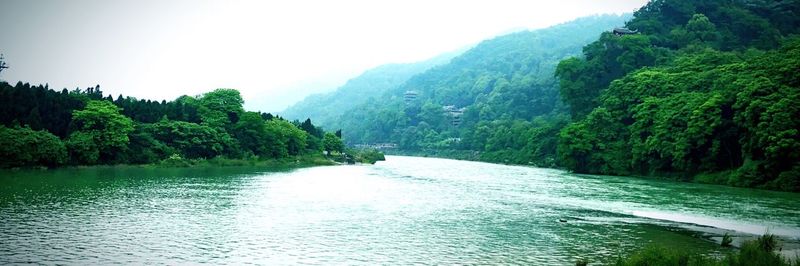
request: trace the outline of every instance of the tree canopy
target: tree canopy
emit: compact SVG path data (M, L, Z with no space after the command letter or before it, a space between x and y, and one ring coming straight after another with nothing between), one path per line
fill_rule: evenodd
M321 138L327 133L321 128L313 125L310 119L304 122L290 122L270 114L244 111L242 97L238 91L231 89L218 89L197 97L182 96L173 101L152 101L120 96L115 100L110 96L104 96L99 86L81 90L55 92L46 86L34 86L18 83L15 87L0 81L0 112L4 114L0 119L3 125L0 131L0 168L41 166L52 167L68 164L105 164L126 163L133 164L156 163L169 158L206 159L222 156L230 158L281 158L322 152Z
M582 173L655 175L741 186L754 186L785 190L800 191L800 181L798 145L800 126L798 108L798 75L800 39L790 36L797 33L798 15L797 0L793 5L764 2L654 0L638 11L626 27L639 30L642 34L619 36L604 34L599 40L584 47L584 56L565 60L560 63L556 72L560 80L562 98L569 107L574 121L561 130L559 137L559 157L566 168Z

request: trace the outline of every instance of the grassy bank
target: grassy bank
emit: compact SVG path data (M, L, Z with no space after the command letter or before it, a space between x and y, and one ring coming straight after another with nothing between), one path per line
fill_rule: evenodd
M799 266L800 262L797 257L793 258L788 258L777 253L782 249L779 242L774 235L767 234L752 240L744 242L739 249L734 249L725 256L717 258L704 256L699 254L695 254L689 251L655 245L649 246L639 251L622 258L618 258L614 265L621 266L658 265L669 266L673 265L678 266L720 266L724 265L729 266ZM588 261L584 260L576 262L576 265L587 265Z

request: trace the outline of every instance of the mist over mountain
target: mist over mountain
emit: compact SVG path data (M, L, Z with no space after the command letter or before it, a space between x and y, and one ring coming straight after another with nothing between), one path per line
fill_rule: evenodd
M344 85L331 92L315 94L309 96L278 114L290 119L304 120L308 118L313 118L314 122L324 127L333 127L337 125L335 120L355 106L363 103L376 95L381 95L391 89L401 85L411 77L435 66L447 63L454 57L460 54L464 50L457 50L421 62L400 64L387 64L366 71L360 75L347 81Z
M460 145L466 145L474 134L480 134L480 123L511 123L515 120L531 120L536 117L558 115L566 112L559 100L558 85L553 75L559 60L580 54L582 47L599 37L600 33L623 25L631 16L626 14L590 16L543 29L518 32L483 41L475 47L454 58L447 64L435 67L411 78L403 84L383 94L373 94L372 98L344 113L328 127L342 128L346 141L351 144L391 142L408 149L431 148L445 148L454 145L453 140L465 140ZM405 101L406 91L416 95L413 100ZM460 117L459 125L453 125L453 115ZM453 114L446 109L458 111Z

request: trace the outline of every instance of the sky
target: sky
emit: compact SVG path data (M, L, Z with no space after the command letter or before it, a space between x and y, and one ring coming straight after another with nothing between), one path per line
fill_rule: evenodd
M238 88L245 100L245 109L253 111L278 112L308 95L332 90L368 69L384 64L416 62L473 45L483 40L513 31L542 28L588 15L631 12L645 4L646 0L576 0L542 1L525 0L459 1L412 0L394 1L364 0L311 1L305 0L273 1L227 0L0 0L0 50L10 68L0 73L0 79L13 84L20 81L36 84L47 84L53 89L101 86L105 94L132 96L140 99L171 100L183 95L197 95L219 88Z

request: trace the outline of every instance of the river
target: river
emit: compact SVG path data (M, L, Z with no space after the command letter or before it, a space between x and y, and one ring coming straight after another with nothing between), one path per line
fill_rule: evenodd
M365 264L507 264L572 265L580 257L595 262L604 262L653 242L719 255L728 251L716 242L724 231L740 237L771 232L790 244L800 241L800 194L621 177L576 175L557 170L430 158L391 156L375 165L331 166L280 171L246 168L200 168L178 169L102 168L2 172L0 187L0 264L12 263L79 264L144 263L167 264Z

